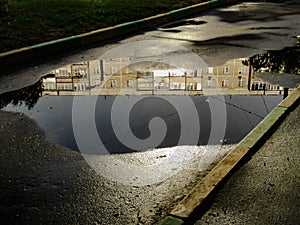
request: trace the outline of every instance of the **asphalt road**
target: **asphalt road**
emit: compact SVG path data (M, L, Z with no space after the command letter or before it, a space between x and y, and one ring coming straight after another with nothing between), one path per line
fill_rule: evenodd
M198 171L199 162L205 150L190 152L191 157L185 165L179 168L177 173L171 178L167 177L161 182L144 186L126 185L108 179L94 172L80 154L57 146L46 141L42 132L33 121L19 114L0 112L0 119L1 148L0 157L0 210L1 220L7 224L153 224L166 215L169 211L193 186L206 173ZM101 46L95 46L84 51L72 53L63 57L55 57L45 63L10 72L0 77L0 93L16 89L33 83L50 70L68 64L97 58L108 51L125 44L150 40L165 42L171 44L183 46L195 53L211 66L219 65L232 58L244 58L268 49L280 49L294 44L300 32L300 25L299 4L295 1L276 3L261 1L246 2L226 8L216 9L183 21L142 33L136 34L131 37ZM164 159L166 154L156 152L149 156L151 162ZM131 156L127 157L118 159L128 163L135 164L140 156ZM217 149L220 157L227 149Z
M198 167L206 148L192 149L178 149L177 157L181 159L187 157L185 165L169 163L176 172L172 178L166 175L156 182L142 185L134 181L152 164L159 164L161 160L168 160L171 151L160 150L134 154L99 156L95 158L103 164L107 160L111 163L122 162L126 165L135 165L140 170L135 174L127 173L125 177L116 182L106 177L108 173L122 173L126 169L107 172L106 176L102 176L95 172L85 160L80 153L54 145L45 140L43 132L28 118L21 114L14 114L0 111L0 143L1 147L0 156L0 213L1 221L6 224L129 224L153 224L165 216L175 203L182 199L201 177L205 175L206 171L199 172ZM216 147L215 151L219 152L219 158L229 149ZM153 173L148 175L149 181L152 176L156 178L162 175ZM213 147L208 150L214 151Z

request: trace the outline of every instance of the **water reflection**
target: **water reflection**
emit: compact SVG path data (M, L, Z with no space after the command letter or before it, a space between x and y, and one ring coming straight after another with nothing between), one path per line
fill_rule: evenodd
M300 39L298 42L294 47L288 47L278 51L269 51L253 56L243 63L246 65L251 65L255 74L252 77L252 81L251 90L264 90L269 89L271 83L275 88L279 89L284 86L284 98L288 95L289 88L295 88L300 82Z
M261 90L261 88L251 88L253 85L251 74L251 69L246 64L247 60L242 58L230 60L221 66L213 67L201 68L194 70L190 70L159 63L148 62L138 63L132 63L130 58L115 58L117 59L97 60L70 65L53 71L42 79L44 90L43 95L50 95L156 95L206 95L217 88L221 88L224 94L249 94L249 90ZM269 85L267 91L281 91L279 86ZM259 81L255 80L255 86ZM260 92L256 92L252 94L260 94Z
M10 105L4 108L5 110L21 112L26 114L37 121L38 124L45 130L47 138L61 145L69 148L78 151L72 128L72 110L73 96L61 96L57 97L51 96L45 96L40 98L35 107L29 110L24 106L17 106ZM225 137L230 141L227 143L237 143L263 119L281 100L282 96L225 96L227 115L227 124ZM149 96L134 106L130 113L130 127L135 136L142 139L146 138L150 135L148 125L151 118L158 117L162 118L165 122L167 126L167 133L165 138L158 147L168 147L177 145L181 126L178 114L173 107L162 100ZM133 151L122 144L116 137L111 121L111 109L116 96L98 96L95 112L95 121L99 135L106 148L111 153L121 153ZM216 104L222 104L218 98L201 96L191 96L192 100L196 107L199 118L200 133L198 145L203 145L207 144L210 136L211 128L211 113L208 101L215 101ZM92 101L93 96L82 96L82 101ZM85 136L89 135L89 130L82 130L80 134ZM221 144L219 139L211 140L211 144ZM174 96L178 101L185 100L183 96ZM81 120L85 121L85 115L81 115ZM137 96L131 96L128 98L137 98ZM126 101L127 95L122 97ZM184 145L189 145L188 140Z
M117 138L111 120L112 107L117 96L124 102L128 99L136 99L141 95L146 96L142 101L138 101L130 111L129 122L132 133L139 139L145 139L150 136L149 124L152 118L158 117L164 120L167 127L166 136L159 145L153 147L169 147L178 145L182 125L177 111L172 105L158 96L168 95L180 102L186 101L184 96L189 96L195 106L199 120L200 133L197 144L188 139L180 145L230 144L238 142L262 120L282 99L280 95L282 88L277 85L267 84L254 78L252 68L246 63L250 61L242 58L231 60L220 66L195 69L195 71L155 62L132 63L131 58L115 58L117 59L96 60L69 65L53 70L33 85L16 91L0 95L0 109L11 111L22 112L34 119L45 130L47 138L56 143L74 150L78 151L78 147L74 136L72 124L72 107L74 96L85 102L94 102L96 97L95 114L95 121L98 134L110 154L130 152L135 151L127 147ZM211 103L218 105L225 104L227 113L225 139L211 138ZM225 98L221 99L214 95L216 89L220 89ZM90 130L82 130L79 135L88 136ZM79 120L85 121L85 115L81 114Z
M85 95L105 95L103 96L118 95L210 95L218 87L224 95L237 94L281 94L283 87L265 82L255 77L253 71L257 71L265 68L266 55L271 53L263 53L247 59L243 58L230 60L223 65L215 67L202 68L195 70L189 70L168 65L150 62L136 63L131 63L131 58L122 58L102 60L96 60L68 65L54 70L44 76L35 84L18 90L0 95L0 109L11 103L12 105L25 104L29 109L33 107L37 101L39 97L46 95L64 96ZM299 55L297 59L298 67L293 67L294 72L299 66ZM286 52L298 51L296 47L289 50ZM249 62L254 65L249 69Z
M32 109L42 95L43 93L43 84L42 80L39 80L38 82L30 86L23 88L19 90L8 92L0 95L0 109L10 104L14 106L18 106L24 104L28 109Z
M300 38L294 47L287 47L281 50L270 50L260 54L255 55L249 58L248 62L253 66L253 70L255 71L275 73L282 73L295 74L299 75L300 73ZM244 65L248 65L247 63Z
M42 96L31 110L24 105L14 106L11 104L4 108L4 110L19 112L24 113L35 120L45 130L47 138L52 141L68 148L79 151L74 137L72 123L72 112L73 96ZM227 118L225 138L228 140L228 144L237 143L261 121L281 100L281 96L262 96L225 96L225 101L227 113ZM129 121L131 130L136 137L143 139L149 137L149 122L152 118L157 117L163 119L167 127L167 132L165 137L158 147L164 147L177 146L182 125L178 113L172 105L160 99L149 96L140 101L131 109ZM112 126L111 117L111 108L114 103L116 96L98 96L95 111L95 122L99 136L106 148L111 154L116 153L133 152L134 150L128 148L119 141ZM211 131L211 113L209 103L219 104L223 104L218 97L194 96L190 96L197 110L199 121L200 133L197 145L206 145L210 139L211 144L223 144L220 139L211 139L210 135ZM93 101L94 96L81 96L81 101ZM88 136L90 131L87 129L82 129L79 135ZM138 98L138 96L121 96L121 101L125 101L129 98ZM184 96L172 96L178 101L185 101ZM184 145L196 144L191 140L187 139ZM84 121L86 116L82 113L80 120ZM126 132L122 138L126 138Z

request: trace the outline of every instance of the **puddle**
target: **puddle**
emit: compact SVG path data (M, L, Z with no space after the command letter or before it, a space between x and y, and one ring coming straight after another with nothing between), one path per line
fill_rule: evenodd
M21 112L36 120L39 125L45 130L48 139L68 148L78 151L73 131L72 122L72 107L74 96L43 96L38 101L36 105L30 110L25 106L18 106L8 105L3 109L10 111ZM227 120L225 138L228 139L228 143L237 143L263 119L282 99L282 96L265 96L225 96L225 100L227 113ZM155 117L159 117L163 119L168 127L166 136L158 148L176 146L180 137L181 126L180 121L180 117L172 105L161 99L149 96L141 100L132 108L129 119L129 123L132 131L136 137L143 139L147 138L150 134L148 126L151 119ZM116 136L111 121L111 111L116 96L98 96L95 108L95 121L98 133L103 143L110 153L124 153L133 151L122 144ZM206 145L209 141L211 129L211 113L209 105L207 101L214 101L214 104L222 104L221 100L215 96L190 96L196 107L200 123L200 133L198 145ZM83 96L78 100L83 101L93 101L93 96ZM125 101L132 98L136 100L138 96L122 96L120 101ZM182 96L172 96L179 102L187 100ZM89 130L82 130L80 135L89 136ZM194 145L193 138L182 144L189 145ZM220 139L215 140L210 140L210 144L220 144ZM83 113L81 120L85 120Z
M263 119L282 99L281 93L283 89L277 85L267 84L257 79L252 79L244 59L236 59L228 61L222 66L205 68L197 70L189 70L157 63L146 62L142 65L130 63L130 59L120 58L116 59L99 60L77 63L53 70L42 78L34 85L15 91L0 95L0 106L2 110L24 113L35 120L45 132L47 138L51 141L76 151L80 151L76 142L80 136L88 140L92 133L96 131L103 144L110 154L133 152L139 150L144 150L182 145L231 144L237 143ZM159 143L150 141L136 150L123 143L133 135L140 140L148 140L152 136L165 129L165 133ZM74 102L81 104L83 108L76 106L83 112L77 113L77 120L83 124L81 129L74 136ZM224 134L221 139L219 135L213 136L213 121L220 118L220 128L225 123ZM183 141L179 141L183 133L183 126L186 133L193 132L193 126L199 127L199 134L196 141L194 136L188 134ZM118 134L118 130L122 130L119 119L124 117L128 124L129 130ZM183 113L197 114L195 121L184 121L181 117ZM214 116L212 110L225 107L225 117ZM90 123L90 119L95 125L95 130L83 125ZM88 112L85 108L92 108L92 115ZM112 113L120 116L113 119ZM132 104L129 111L127 106ZM188 97L190 104L186 104ZM176 106L182 106L181 110ZM155 132L151 133L152 127Z

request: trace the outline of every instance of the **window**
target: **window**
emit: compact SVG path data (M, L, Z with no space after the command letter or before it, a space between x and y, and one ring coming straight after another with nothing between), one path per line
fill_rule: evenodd
M196 86L197 91L198 90L202 90L202 84L201 83L197 83Z
M229 67L227 66L226 65L223 69L223 73L226 74L230 73L229 72Z
M126 67L126 74L132 73L131 69L128 67Z
M55 90L56 88L56 83L52 82L44 82L43 85L44 85L44 89L47 90Z
M146 71L144 75L147 76L153 76L154 74L154 72L147 71L147 73Z
M245 79L240 76L238 78L238 86L240 87L244 87Z
M239 67L238 69L238 73L241 74L245 74L246 72L246 68L244 67Z
M87 84L85 83L81 83L80 86L81 86L81 90L86 90Z
M94 85L100 85L101 84L101 80L99 79L95 79L94 81Z
M74 68L74 75L77 77L81 77L79 78L83 77L86 78L87 76L87 69L85 68Z
M252 85L252 90L258 90L259 88L259 83L257 82L253 82Z
M213 67L208 67L207 70L207 74L213 74Z
M208 77L207 85L208 87L212 87L212 77Z
M74 90L77 91L85 91L87 86L87 84L85 83L75 83L74 86Z
M127 87L133 87L133 80L127 80Z
M153 90L153 84L152 79L143 78L139 78L137 81L137 86L138 90Z
M116 73L116 68L114 67L110 67L110 74L112 74Z
M72 90L73 88L72 89L72 84L70 83L58 83L57 85L57 89L60 90Z
M192 70L188 71L188 76L193 77L201 77L202 75L202 69L197 70L196 68L196 70Z
M116 86L117 88L117 80L112 80L111 83L111 87L115 88Z
M187 90L194 90L194 86L197 84L194 85L194 83L187 83Z
M70 75L69 71L67 70L59 70L58 72L58 76L61 77L69 77Z
M202 77L203 73L202 69L198 69L197 71L196 69L196 76L201 77Z
M198 77L199 75L199 78L202 74L202 70L200 69L201 70L197 70L189 71L189 76L194 77Z
M265 90L266 84L264 83L260 83L259 86L259 90Z
M94 74L100 74L100 68L95 67L94 70Z
M228 87L228 83L229 84L228 80L223 80L222 83L222 87Z

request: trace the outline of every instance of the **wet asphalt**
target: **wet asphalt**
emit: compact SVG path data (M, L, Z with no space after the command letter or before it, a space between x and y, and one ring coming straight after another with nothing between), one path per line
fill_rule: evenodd
M284 120L276 131L257 152L253 155L251 159L232 176L216 196L210 208L202 217L190 224L201 225L207 224L214 225L225 224L266 225L277 224L294 225L299 224L300 218L300 169L299 164L300 156L299 152L300 140L300 107L298 102L295 108ZM200 212L196 212L195 215L200 216Z
M198 171L198 164L203 152L194 155L190 162L173 177L167 179L163 182L141 187L120 184L99 175L90 167L79 153L55 145L45 140L44 133L33 121L21 114L0 111L0 203L0 217L4 224L154 224L166 215L169 211L193 186L205 174ZM86 50L48 59L42 63L9 71L1 76L0 93L20 88L33 83L48 71L66 64L98 58L101 54L122 44L144 40L162 40L182 45L199 55L210 66L218 65L232 58L247 57L268 49L280 49L294 44L300 32L299 4L295 1L281 1L277 3L265 1L245 2L227 8L212 10L204 14L189 19L197 22L184 25L179 24L139 34L101 46L95 46ZM288 118L262 149L237 174L235 180L230 180L224 190L220 193L223 197L217 198L211 209L195 224L297 224L299 220L299 172L297 164L299 160L299 125L294 121L299 121L299 106ZM226 195L228 190L233 191L231 195Z
M195 184L205 173L198 170L199 162L203 156L203 150L191 152L193 158L189 160L188 164L178 169L179 171L171 178L167 177L160 182L141 186L132 184L128 185L108 179L96 173L84 159L80 153L54 145L45 140L44 134L33 121L21 114L16 113L0 112L0 134L1 138L0 165L0 211L1 221L5 224L153 224L166 215L176 202L180 201ZM161 158L168 158L160 151L151 158L151 152L141 156L120 155L107 157L118 157L121 162L128 163L139 157L147 163L152 160L154 164ZM219 153L219 158L227 152L228 148L223 148Z

